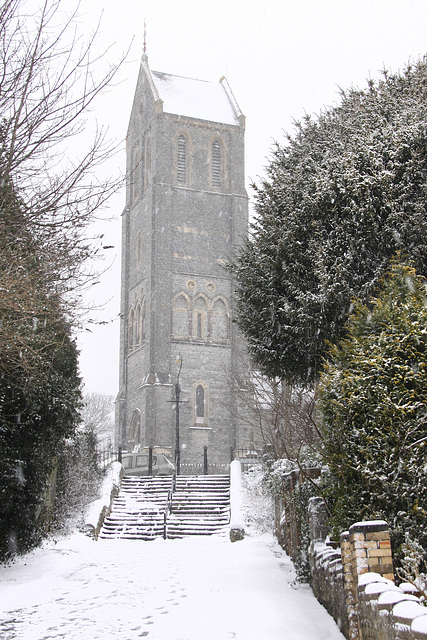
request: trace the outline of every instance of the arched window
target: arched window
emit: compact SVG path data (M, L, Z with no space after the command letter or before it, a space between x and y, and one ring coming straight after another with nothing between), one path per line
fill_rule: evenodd
M140 332L140 344L142 345L145 341L145 315L146 311L145 304L145 298L144 298L141 305L141 309L139 322L140 326L139 330Z
M207 328L207 308L206 301L203 296L198 296L194 303L193 311L192 332L192 337L198 340L203 340L206 338Z
M142 260L142 232L140 231L138 232L137 241L137 259L138 265L140 265Z
M142 305L138 304L136 312L135 321L135 345L136 347L140 346L141 342L141 336L140 332L141 326L141 306Z
M176 338L188 338L189 334L189 318L188 297L183 294L179 294L176 298L173 305L173 336Z
M212 187L215 189L220 189L221 185L221 147L219 141L215 140L212 145L212 167L211 165L212 173L211 177L212 181Z
M196 385L195 402L195 420L196 424L205 424L206 420L205 401L205 387L201 384Z
M134 163L134 147L133 145L130 152L129 167L128 175L129 185L129 195L130 205L132 205L134 200L134 177L133 173Z
M132 146L131 150L130 159L130 170L129 174L130 190L130 204L132 205L138 201L140 196L139 164L141 159L140 156L140 146L138 142Z
M229 339L229 319L228 308L225 301L221 298L217 298L213 303L211 320L212 326L212 339L222 341Z
M145 189L149 188L151 176L151 144L149 136L147 137L145 145L145 157L144 162L145 184Z
M145 136L142 141L141 166L140 164L141 187L141 193L144 194L146 189L146 165L145 161L146 155L146 145Z
M179 185L187 185L187 147L185 135L181 134L178 138L177 143L177 181Z

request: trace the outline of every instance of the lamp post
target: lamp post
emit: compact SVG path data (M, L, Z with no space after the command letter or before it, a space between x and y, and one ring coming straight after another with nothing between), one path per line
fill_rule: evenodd
M175 385L176 413L176 422L175 445L175 459L176 475L180 475L180 446L179 423L179 413L180 397L181 389L179 380L182 367L182 357L179 353L176 361L179 366L176 384Z

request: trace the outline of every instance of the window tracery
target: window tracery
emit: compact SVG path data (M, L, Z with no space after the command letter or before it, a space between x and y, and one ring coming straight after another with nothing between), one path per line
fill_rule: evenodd
M212 325L212 337L217 340L223 341L229 339L229 317L228 306L224 298L220 297L213 300L211 321Z
M204 340L207 336L207 301L204 296L200 295L195 299L193 306L192 327L192 337L198 340Z
M189 300L187 295L181 292L175 299L173 305L172 332L173 336L179 339L188 338L189 334Z

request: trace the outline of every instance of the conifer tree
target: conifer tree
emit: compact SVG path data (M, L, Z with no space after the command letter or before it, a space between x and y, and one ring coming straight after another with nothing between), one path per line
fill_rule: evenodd
M425 528L427 501L427 306L426 281L411 268L394 263L384 279L382 292L367 305L357 302L346 327L347 337L331 348L319 386L320 410L322 418L323 452L330 471L328 490L333 525L338 532L347 529L351 523L362 520L385 519L390 525L396 554L406 534L427 549L427 534Z
M250 236L232 267L237 281L237 321L247 340L252 357L265 374L286 379L290 383L311 383L317 380L323 364L328 342L336 342L343 336L344 326L352 307L352 298L368 301L398 250L420 273L427 276L427 199L427 60L422 60L399 74L384 73L378 82L371 81L365 90L352 89L342 93L340 104L327 110L316 118L307 117L283 145L277 143L267 170L267 178L254 187L256 212Z

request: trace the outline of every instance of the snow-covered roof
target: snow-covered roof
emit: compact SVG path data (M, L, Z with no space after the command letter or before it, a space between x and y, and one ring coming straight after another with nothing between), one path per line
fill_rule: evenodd
M151 76L159 96L163 103L163 112L186 116L209 121L233 125L239 125L238 117L241 113L224 78L218 83L182 77L155 71L151 71Z

